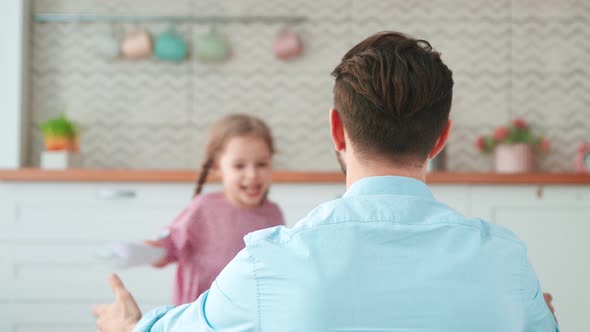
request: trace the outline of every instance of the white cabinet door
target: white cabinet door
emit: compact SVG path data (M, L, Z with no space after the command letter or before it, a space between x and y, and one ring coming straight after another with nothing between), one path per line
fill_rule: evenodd
M473 192L473 213L496 223L507 227L516 233L527 245L530 259L536 271L544 291L553 294L557 318L563 331L584 332L589 329L586 318L590 309L590 288L587 284L590 280L590 244L587 239L590 232L590 189L570 187L549 187L543 188L531 186L529 187L499 187L475 188Z
M191 199L191 184L87 183L0 183L0 315L0 331L93 331L94 322L91 312L93 304L112 302L112 296L107 284L107 276L112 267L108 262L101 261L98 254L107 241L139 241L156 236L164 226L168 225ZM117 271L144 309L168 303L171 297L175 267L171 266L163 270L146 267Z
M467 186L449 185L434 185L430 187L436 199L452 208L466 216L471 216L471 187Z

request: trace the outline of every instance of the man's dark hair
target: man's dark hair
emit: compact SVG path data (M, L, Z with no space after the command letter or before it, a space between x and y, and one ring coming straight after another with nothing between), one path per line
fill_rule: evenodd
M452 73L427 41L415 39L397 32L381 32L369 37L351 49L331 74L335 77L334 96L334 105L355 148L360 153L368 157L375 156L387 158L397 165L408 166L420 166L424 162L447 123L451 106L453 81Z

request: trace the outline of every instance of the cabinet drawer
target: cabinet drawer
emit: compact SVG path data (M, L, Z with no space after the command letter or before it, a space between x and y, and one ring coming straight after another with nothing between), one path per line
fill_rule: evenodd
M0 239L69 239L79 241L108 240L119 240L134 237L142 238L154 236L162 227L170 223L190 201L192 185L188 184L174 185L109 183L89 184L31 184L23 183L21 184L3 184L2 189L2 211Z
M67 303L54 302L36 303L4 303L0 302L0 331L5 332L96 332L95 320L92 315L92 307L97 303L85 303L81 302ZM149 304L144 306L140 305L141 312L146 312L154 307L156 304Z
M82 242L76 243L67 241L42 243L29 241L17 242L4 241L0 243L0 302L15 300L29 302L56 300L69 302L78 301L96 302L110 300L111 292L108 288L107 279L108 273L114 269L112 263L100 258L98 254L103 247L103 244ZM120 274L129 289L133 291L138 300L153 302L168 303L171 295L176 265L172 264L164 269L156 269L149 266L144 266L114 271Z

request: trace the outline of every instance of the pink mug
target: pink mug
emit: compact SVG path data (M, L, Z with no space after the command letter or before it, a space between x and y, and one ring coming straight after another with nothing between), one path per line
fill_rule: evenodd
M279 33L273 42L272 51L275 57L282 60L289 60L299 56L303 51L303 44L300 37L297 33L287 29L282 29Z
M151 55L152 51L152 39L149 33L145 30L138 28L131 31L127 34L123 40L121 47L121 53L124 57L132 59L138 59L147 57Z

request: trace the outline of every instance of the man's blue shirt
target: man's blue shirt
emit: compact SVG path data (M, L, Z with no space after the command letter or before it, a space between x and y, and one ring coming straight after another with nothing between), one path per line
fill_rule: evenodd
M134 331L204 331L311 332L315 331L476 332L557 331L557 325L545 302L536 276L528 260L525 245L514 234L502 227L477 219L469 219L435 199L424 182L405 177L383 176L363 179L353 184L342 198L321 205L291 229L276 227L252 233L245 237L246 247L222 272L208 291L192 304L175 307L161 307L146 314Z

